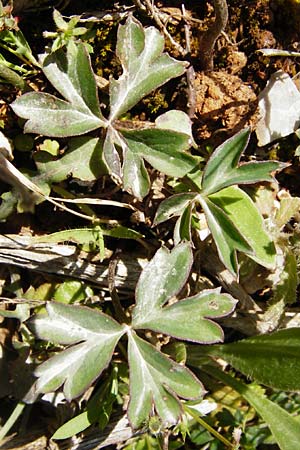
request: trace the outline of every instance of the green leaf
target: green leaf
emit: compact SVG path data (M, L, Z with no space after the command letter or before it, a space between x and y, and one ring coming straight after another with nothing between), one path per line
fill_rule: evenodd
M122 134L126 139L127 145L131 152L143 158L156 169L170 176L177 177L182 177L193 169L197 164L197 160L190 155L184 152L190 145L190 140L189 135L170 130L164 130L156 128L145 128L147 129L128 131L130 130L122 130Z
M187 241L191 241L191 228L192 218L193 204L189 204L184 210L180 217L178 219L175 225L174 232L174 245L176 245L185 240Z
M109 405L112 405L116 398L115 386L117 382L114 369L109 379L101 385L99 389L87 403L86 410L69 420L56 430L51 439L57 439L57 440L70 438L83 431L94 423L98 422L102 415L107 415L107 406L109 409Z
M53 137L63 137L80 135L106 125L99 106L95 78L91 68L89 57L83 44L76 45L70 41L67 50L67 54L60 50L48 56L42 58L43 70L46 76L56 89L66 100L62 100L52 95L46 93L30 92L23 95L13 102L11 106L15 113L24 119L28 119L24 128L25 132L41 134Z
M117 80L112 79L110 82L110 104L111 108L109 121L112 122L130 109L142 99L146 95L172 78L182 75L185 71L186 63L178 61L163 53L164 43L164 39L160 32L152 26L144 29L140 23L130 15L125 24L119 27L118 33L116 53L122 65L123 71L121 77Z
M281 450L299 450L300 434L300 428L298 420L278 405L258 393L251 387L214 367L206 367L205 370L211 375L220 380L234 389L249 402L249 404L253 407L266 423L270 429L275 439Z
M248 255L258 263L268 268L274 268L276 261L276 250L273 241L265 230L263 218L262 217L252 200L245 192L236 186L232 186L222 190L219 192L209 196L210 201L211 201L225 212L227 216L233 223L243 237L254 251Z
M92 297L93 293L92 289L85 284L84 282L76 280L69 280L60 284L55 290L53 295L53 299L58 302L63 303L72 304L70 303L78 302L84 300L88 297Z
M140 156L134 153L128 148L125 153L123 168L123 183L124 189L133 194L136 198L141 200L149 193L150 187L150 181L149 177L148 172L145 167L143 160Z
M88 410L79 414L68 421L58 428L51 438L55 440L66 439L73 437L78 433L86 429L96 422L96 419L90 419L90 413Z
M154 220L154 225L157 225L163 222L172 218L173 217L180 216L188 205L193 202L198 194L192 192L190 193L184 193L176 194L164 200L159 204Z
M82 228L65 230L53 233L46 235L42 235L35 237L33 237L31 242L35 243L40 242L47 243L74 242L81 245L91 244L95 244L98 246L99 239L102 236L99 236L99 232L104 235L116 238L131 239L138 239L142 237L142 235L134 230L121 226L116 226L111 228L103 229L98 230L98 226L91 228Z
M52 155L56 157L59 153L60 146L58 142L55 140L45 139L41 145L40 146L40 150L43 151L47 152Z
M207 195L214 193L228 186L236 184L249 184L261 181L266 181L273 182L274 178L270 173L281 169L287 165L275 161L259 162L252 162L238 165L240 158L248 143L251 129L247 128L239 132L219 146L213 153L208 161L203 174L202 183L202 192Z
M116 145L119 139L116 139L118 135L112 127L108 127L103 146L103 154L104 160L111 174L121 181L122 171L121 162L119 154L117 150Z
M188 135L189 137L189 145L196 148L197 146L194 140L192 132L192 122L188 115L182 111L178 110L170 110L156 118L155 123L157 128L171 130Z
M56 344L72 345L40 365L34 370L37 379L31 392L26 399L33 402L38 394L54 391L64 384L64 396L70 400L80 395L101 373L108 365L117 342L126 330L120 325L107 315L89 308L52 302L47 302L47 309L48 315L37 315L28 324L30 328L39 339L46 340Z
M298 391L300 388L300 328L291 328L278 331L270 334L260 335L229 344L200 347L188 347L188 363L195 367L201 362L204 355L208 355L214 357L219 357L223 359L237 370L245 375L258 382L277 389L291 391Z
M181 408L177 396L190 399L200 398L205 392L202 385L192 373L184 366L173 361L150 344L140 338L132 331L128 337L129 340L128 349L130 372L130 401L128 409L128 417L133 427L137 428L149 420L153 405L157 413L161 418L165 426L171 425L177 423L181 415Z
M223 332L220 326L209 319L221 317L231 314L237 302L229 294L221 294L219 289L213 290L205 290L192 297L185 298L169 306L163 307L157 307L153 306L151 313L147 315L140 326L135 326L135 328L146 328L157 332L161 332L175 337L179 339L192 341L200 343L213 343L223 341Z
M101 159L102 157L102 142L99 138L83 137L75 137L77 138L70 139L67 152L59 159L53 159L47 152L41 152L36 155L35 160L38 169L40 173L32 178L32 182L39 186L46 185L51 186L52 183L59 183L72 175L74 179L75 177L83 181L93 181L95 180L107 172Z
M181 243L170 251L164 247L160 248L156 253L152 259L143 270L140 276L136 289L136 305L133 310L132 317L132 324L134 328L143 328L144 325L152 315L154 310L161 308L169 299L177 294L183 287L189 275L193 260L191 248L188 243Z
M239 251L249 254L253 253L252 248L248 242L243 236L233 222L223 210L208 198L202 197L199 194L198 198L204 211L209 228L211 232L217 248L219 256L224 265L234 274L238 273L237 257L236 252Z

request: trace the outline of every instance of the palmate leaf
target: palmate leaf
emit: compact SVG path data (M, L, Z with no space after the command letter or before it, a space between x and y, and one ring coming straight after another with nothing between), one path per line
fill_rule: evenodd
M150 185L148 175L144 165L143 158L156 169L172 177L182 177L193 169L197 163L197 159L193 157L185 152L190 146L190 135L172 130L161 129L157 128L145 128L147 129L128 131L122 129L122 135L126 138L124 157L124 183L127 189L131 189L135 196L142 198L148 193Z
M286 164L274 161L256 162L251 162L239 165L240 158L248 143L251 129L247 128L239 132L219 146L213 153L207 163L203 174L202 183L202 193L206 195L212 194L226 187L236 184L250 184L263 181L273 182L274 179L271 173L286 167Z
M209 200L215 205L222 209L227 216L233 223L243 237L251 247L252 252L248 255L258 263L270 269L274 268L276 261L276 249L273 241L266 231L262 217L254 203L246 193L237 186L231 186L209 196Z
M106 167L101 159L103 150L102 141L98 138L94 138L82 136L70 139L68 143L68 149L64 155L59 159L55 159L49 154L45 152L41 152L37 153L35 160L39 173L32 178L32 182L39 186L48 185L50 188L52 183L58 183L71 176L79 179L83 181L94 181L102 175L107 173Z
M163 53L164 43L164 39L157 29L150 27L144 29L140 23L130 15L125 24L120 26L118 30L117 46L116 51L122 65L123 71L121 77L117 80L112 79L110 83L110 115L109 119L110 123L132 108L140 100L146 95L172 78L177 77L183 74L187 63L178 61Z
M237 250L250 255L253 254L253 250L249 242L244 237L235 225L234 223L223 210L208 198L199 196L200 202L206 217L207 223L216 244L219 256L224 265L234 274L238 274L237 253Z
M128 345L128 349L130 372L130 401L128 409L128 416L131 423L134 428L138 428L144 423L148 421L154 407L156 412L162 420L165 426L177 424L182 411L177 396L190 399L200 398L205 393L202 385L197 379L186 367L174 362L150 344L145 341L132 332L128 336L129 341Z
M38 394L54 391L63 385L66 398L70 400L80 395L101 373L108 365L117 342L125 332L125 327L120 325L108 316L100 312L83 307L52 302L48 302L46 307L48 315L36 315L29 323L30 328L38 338L58 344L73 345L54 356L37 367L35 374L38 378L26 399L33 402Z
M141 200L149 193L150 187L150 180L149 175L144 163L143 159L138 155L134 153L127 147L124 154L123 175L123 185L124 189L133 194L137 198Z
M178 219L175 225L174 230L174 245L176 245L185 240L190 242L192 239L191 227L192 225L192 218L193 204L191 203L186 207L181 215Z
M183 299L174 304L164 307L153 307L151 312L139 326L136 323L135 328L144 328L163 333L173 336L179 339L202 343L213 343L223 341L223 332L220 326L209 319L222 317L231 313L236 305L236 301L229 294L221 294L219 289L205 290L194 296Z
M182 177L196 166L197 161L194 157L184 152L190 147L190 139L189 135L171 130L156 128L130 131L121 131L126 140L128 147L132 153L143 158L155 168L160 171L170 176L177 177Z
M181 339L204 343L209 343L222 341L223 335L221 328L216 324L206 319L225 316L233 311L236 301L229 295L220 293L220 290L205 290L193 296L164 307L166 302L180 291L184 284L190 271L192 259L190 244L183 242L175 247L170 253L165 247L159 250L141 273L136 290L136 305L132 313L132 324L135 329L150 329L170 335Z
M32 92L24 94L12 103L12 108L17 115L27 120L24 128L25 132L41 134L52 137L63 137L80 135L96 129L105 126L105 120L102 116L98 100L96 83L87 52L83 44L76 44L70 40L67 49L67 54L60 50L48 56L42 56L41 61L45 75L57 90L66 100L61 99L46 93Z
M184 193L176 194L164 200L159 204L154 220L154 225L157 225L163 222L172 218L173 217L180 216L188 206L194 202L198 194L193 192L188 193Z
M154 310L161 308L169 299L177 294L183 287L189 275L193 260L190 244L186 243L181 243L170 251L164 247L158 250L152 259L143 270L140 276L136 289L136 305L132 314L132 324L134 328L143 328L143 324L150 318Z

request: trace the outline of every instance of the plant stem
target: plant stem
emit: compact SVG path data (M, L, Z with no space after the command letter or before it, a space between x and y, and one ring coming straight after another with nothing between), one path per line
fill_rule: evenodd
M186 413L187 413L203 427L210 433L225 445L231 449L234 449L235 447L234 445L213 428L204 420L198 415L198 413L191 408L186 405L184 405L184 409Z
M24 407L26 406L25 403L21 402L19 402L16 406L12 413L4 425L0 430L0 444L1 442L7 434L11 428L15 423L23 411Z
M206 31L201 38L200 43L200 59L201 57L200 66L203 71L212 71L214 67L213 62L213 56L215 44L222 31L225 29L228 19L228 8L226 0L213 0L214 7L215 13L215 19L211 26Z

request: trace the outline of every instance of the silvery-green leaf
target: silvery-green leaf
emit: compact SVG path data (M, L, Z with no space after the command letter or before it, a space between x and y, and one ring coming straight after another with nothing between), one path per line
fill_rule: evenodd
M146 129L132 131L122 130L123 135L131 152L143 158L156 169L170 176L177 177L182 177L187 173L194 169L198 163L197 159L185 152L190 147L190 140L189 135L171 130L166 130L155 128L144 128Z
M197 147L193 137L192 130L192 122L188 115L184 112L179 110L170 110L156 118L155 123L158 128L171 130L179 132L188 135L190 139L190 146Z
M292 249L286 246L284 250L283 261L277 269L279 274L279 278L272 288L272 296L268 303L268 308L261 316L261 321L266 323L270 331L277 328L280 324L285 312L286 305L295 303L297 300L298 276L297 258Z
M273 182L274 179L271 173L277 170L283 169L286 165L276 161L254 162L250 162L243 164L239 164L240 158L248 143L251 130L247 128L242 130L221 144L213 153L209 159L204 170L202 181L202 192L207 195L212 194L226 187L236 184L249 184L264 181Z
M219 256L224 265L234 274L238 273L237 257L236 252L239 251L249 254L254 254L250 244L243 236L234 223L224 211L212 201L208 198L199 196L199 200L205 214L208 226L211 232L217 248Z
M191 241L191 230L192 216L193 204L189 204L184 210L181 215L178 219L175 225L174 230L174 245L178 244L182 241Z
M37 380L28 399L32 400L40 393L52 392L64 384L64 394L69 400L78 396L95 380L108 365L117 342L126 330L111 318L103 313L84 307L52 302L47 302L47 315L36 315L29 323L29 327L38 338L58 344L71 345L71 346L57 354L37 367L35 373Z
M58 51L48 56L42 55L41 60L43 67L43 71L49 80L59 93L75 107L80 110L90 112L97 117L103 119L101 112L97 94L97 89L96 80L92 70L90 58L83 43L77 44L70 40L67 47L67 55L62 51Z
M103 154L104 160L108 167L110 173L119 179L121 179L122 173L121 163L119 155L115 144L115 138L114 140L115 135L114 131L110 128L108 128L105 138L103 146Z
M124 157L123 172L123 181L124 189L133 194L137 198L141 200L149 193L150 187L150 181L148 173L146 169L142 158L138 155L134 153L127 147Z
M189 275L193 260L190 244L186 243L181 243L175 247L170 251L164 247L160 248L156 253L152 259L143 270L140 276L136 289L136 305L132 313L132 323L133 327L142 328L144 323L152 316L153 312L161 307L169 299L178 293L184 285Z
M140 327L174 336L179 339L187 340L202 343L210 343L221 342L223 339L223 332L220 326L210 319L221 317L230 314L233 310L237 301L227 294L221 294L218 288L213 290L205 290L193 296L181 300L169 306L154 308L150 315L146 316Z
M258 263L268 268L274 268L276 261L276 249L273 241L266 231L262 217L251 198L242 190L236 186L231 186L209 196L210 201L222 209L227 216L233 223L243 237L252 248L252 253L248 255Z
M133 107L140 100L146 95L172 78L182 75L185 71L186 63L178 61L163 53L164 43L164 38L158 30L153 27L143 28L139 22L130 15L125 24L120 26L118 31L117 46L117 55L121 62L123 70L121 77L117 80L112 79L110 82L110 104L111 108L109 121L111 122Z
M180 364L176 363L159 351L153 346L137 336L133 331L128 336L129 341L128 346L128 350L130 373L130 401L128 409L128 416L131 423L134 428L138 428L144 423L148 421L153 407L162 420L165 426L176 424L181 416L181 407L177 396L185 398L199 398L203 396L204 392L203 386L192 373L187 368Z
M61 50L42 58L43 66L43 71L49 80L65 100L60 99L50 94L37 92L29 92L16 99L11 106L15 113L21 117L27 120L24 128L26 132L41 134L53 137L63 137L81 135L98 128L105 126L105 121L101 113L97 95L97 89L94 75L91 68L89 57L83 44L76 45L71 41L68 45L66 54Z
M46 185L51 186L52 183L58 183L72 175L75 178L85 181L94 181L101 175L107 173L107 171L102 161L102 142L99 138L81 137L75 137L69 141L69 147L65 154L59 159L53 159L47 152L41 152L37 154L35 158L39 173L31 179L35 183L39 186Z
M184 193L176 194L164 200L159 204L154 220L154 225L157 225L163 222L172 218L173 217L180 216L188 205L193 202L198 194L193 192L189 193Z

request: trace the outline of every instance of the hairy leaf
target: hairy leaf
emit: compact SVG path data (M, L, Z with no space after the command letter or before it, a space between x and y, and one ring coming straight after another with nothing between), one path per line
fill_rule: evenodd
M29 323L30 328L38 338L57 344L72 345L54 356L37 367L35 374L38 378L27 400L34 400L39 393L52 392L64 384L64 394L69 400L78 396L95 380L108 365L117 342L126 330L111 318L103 313L83 307L52 302L47 302L47 315L36 315Z
M189 142L190 146L197 147L192 134L192 124L191 120L187 114L182 111L178 110L170 110L156 118L155 123L158 128L170 130L185 134L189 136Z
M215 150L208 161L203 174L202 183L202 192L207 195L214 193L228 186L236 184L249 184L261 181L266 181L273 182L274 179L271 173L286 166L285 164L274 161L258 162L252 162L238 165L240 158L248 143L250 133L250 129L246 128L224 142Z
M151 313L147 315L140 326L135 326L135 328L141 327L171 335L179 339L187 340L202 343L211 343L223 341L223 332L220 326L209 319L222 317L232 312L235 306L236 302L229 294L220 294L220 289L213 290L205 290L194 296L183 299L169 306L164 307L160 306L153 306Z
M299 450L300 434L300 429L298 420L281 407L257 392L253 389L251 387L214 367L207 368L207 372L235 390L243 397L244 397L263 419L269 427L281 450Z
M116 147L116 143L118 143L118 135L112 127L108 127L107 131L103 146L103 154L104 160L111 174L119 180L121 180L122 174L122 170L120 157Z
M133 153L144 159L156 169L170 176L177 177L182 177L188 172L192 170L197 164L197 160L193 157L185 152L189 147L190 138L188 134L181 133L171 130L164 130L157 128L145 128L147 129L128 131L122 129L122 133L126 140L129 149Z
M120 26L118 31L117 46L116 52L122 65L123 71L121 77L117 80L112 79L110 82L110 122L116 119L131 108L146 95L172 78L182 75L185 71L186 63L178 61L163 53L164 43L164 39L158 30L153 27L143 28L139 22L130 15L125 24Z
M32 182L40 186L46 185L51 186L52 183L58 183L71 176L79 179L83 181L93 181L107 172L101 160L102 154L102 142L99 138L83 137L77 137L69 140L69 147L65 154L59 159L54 159L48 154L46 152L38 153L35 159L37 167L40 173L32 178Z
M46 93L30 92L23 95L12 103L12 108L17 115L27 120L24 128L25 132L41 134L53 137L64 137L84 134L97 128L105 126L105 121L101 113L98 101L95 78L90 65L90 60L84 45L70 41L67 48L67 54L60 50L48 56L41 58L44 73L56 89L67 100L62 100L52 95Z
M193 204L189 204L184 210L180 217L178 219L175 225L174 230L174 245L176 245L185 240L187 241L191 241L191 230L192 216Z
M237 257L236 252L239 251L249 254L253 253L252 247L225 212L218 206L208 198L198 196L199 200L204 211L209 228L216 244L220 259L223 263L232 273L237 274L238 272Z
M263 219L250 197L242 190L236 186L231 186L220 191L215 194L209 196L209 199L216 205L221 208L239 231L243 237L248 242L254 252L248 255L258 263L268 268L274 268L276 261L276 252L275 245L265 229Z
M259 335L236 342L228 344L200 347L188 347L188 363L194 366L201 362L203 355L222 358L240 372L258 382L277 389L291 391L298 391L300 388L300 328L291 328L278 331L271 334Z
M130 421L134 428L138 428L149 419L153 405L156 411L166 426L174 424L179 420L181 413L181 408L177 396L185 398L199 398L205 393L202 385L188 369L182 365L174 362L150 344L140 338L133 332L128 335L129 342L128 347L130 374L130 401L128 409L128 416Z
M136 289L136 305L132 314L132 323L134 328L143 328L144 325L152 315L154 311L160 308L172 297L178 293L184 285L189 275L193 259L191 248L188 243L181 243L170 251L164 247L160 248L152 259L143 270L140 276Z
M132 193L136 197L141 200L149 193L150 187L150 181L149 177L148 172L145 167L143 159L138 155L134 153L127 147L124 157L123 172L123 181L124 189Z
M198 194L192 192L190 193L184 193L176 194L164 200L159 204L154 220L154 225L157 225L163 222L172 218L173 217L180 216L188 205L193 202Z

